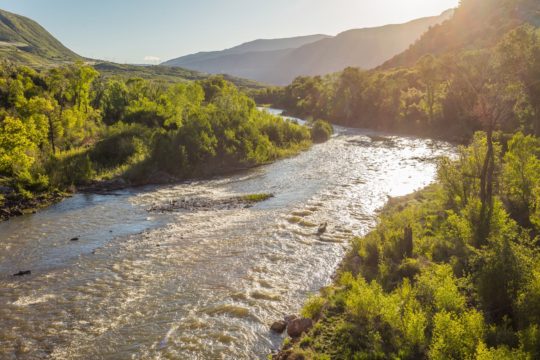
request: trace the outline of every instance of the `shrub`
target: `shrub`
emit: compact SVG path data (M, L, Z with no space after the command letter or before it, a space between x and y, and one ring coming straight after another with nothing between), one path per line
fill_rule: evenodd
M331 124L325 121L321 120L317 120L312 124L311 135L313 142L317 143L321 143L326 141L330 139L330 138L333 133L333 128Z
M429 351L429 358L434 360L461 359L469 359L474 357L476 350L483 338L485 325L482 315L473 309L460 315L444 311L440 312L435 315L433 320L434 324L432 339Z
M306 318L310 318L317 321L321 314L326 301L323 297L319 296L311 296L307 301L304 306L301 312L301 316Z

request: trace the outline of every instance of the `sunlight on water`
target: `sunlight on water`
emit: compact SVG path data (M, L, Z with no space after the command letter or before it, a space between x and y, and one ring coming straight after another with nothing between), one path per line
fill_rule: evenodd
M362 131L339 128L333 139L296 157L232 176L183 184L119 192L113 196L78 195L40 213L0 224L0 319L0 358L25 359L57 358L62 359L161 359L180 358L245 359L262 358L281 343L282 338L268 331L272 321L298 311L306 297L328 283L352 236L365 234L374 224L377 210L392 196L405 195L428 184L434 179L436 157L453 154L453 147L445 143L429 140L368 133ZM273 193L274 197L250 208L215 209L211 207L161 213L146 211L184 199L224 199L249 193ZM10 275L21 270L32 270L32 275L19 279ZM328 221L328 232L317 236L317 226ZM81 238L76 242L69 241L74 236Z

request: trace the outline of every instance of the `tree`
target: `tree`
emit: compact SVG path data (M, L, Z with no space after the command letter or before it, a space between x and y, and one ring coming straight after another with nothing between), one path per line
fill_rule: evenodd
M508 144L508 150L504 156L503 177L503 188L506 195L506 199L513 215L523 226L530 227L530 216L534 212L536 200L534 194L535 188L540 182L540 160L538 157L540 154L540 145L537 139L531 136L526 136L519 132L512 137Z
M0 174L17 178L30 176L30 170L35 161L35 156L36 146L31 140L27 129L22 121L18 118L7 116L0 124Z
M102 110L104 124L110 125L123 120L125 115L126 109L129 104L129 91L124 81L111 80L106 83L102 98L101 97L100 107Z
M426 55L420 59L417 65L421 81L424 87L424 93L425 95L423 103L428 118L429 124L433 124L435 119L437 104L439 100L441 90L440 83L440 62L432 55Z

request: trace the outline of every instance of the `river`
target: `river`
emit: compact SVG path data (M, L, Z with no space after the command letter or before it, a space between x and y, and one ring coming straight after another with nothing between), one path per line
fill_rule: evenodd
M352 236L365 234L375 224L377 212L391 196L404 195L433 182L437 157L454 153L454 146L443 142L336 127L336 135L326 143L317 145L295 157L240 173L208 180L119 191L109 195L78 194L36 214L20 217L0 224L0 359L243 359L264 358L273 349L277 349L284 338L269 331L271 323L287 314L296 313L308 296L327 284L345 252ZM271 193L275 196L250 208L204 208L160 213L148 210L182 199L223 199L250 193ZM328 222L328 231L322 236L317 235L317 225ZM32 275L17 278L11 275L22 270L32 270Z

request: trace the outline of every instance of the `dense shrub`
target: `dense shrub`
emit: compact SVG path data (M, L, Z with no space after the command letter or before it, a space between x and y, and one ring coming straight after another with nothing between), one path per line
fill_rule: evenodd
M317 143L319 143L324 142L330 139L330 138L333 133L333 128L331 124L325 121L321 120L316 120L312 125L311 132L311 136L313 141Z

